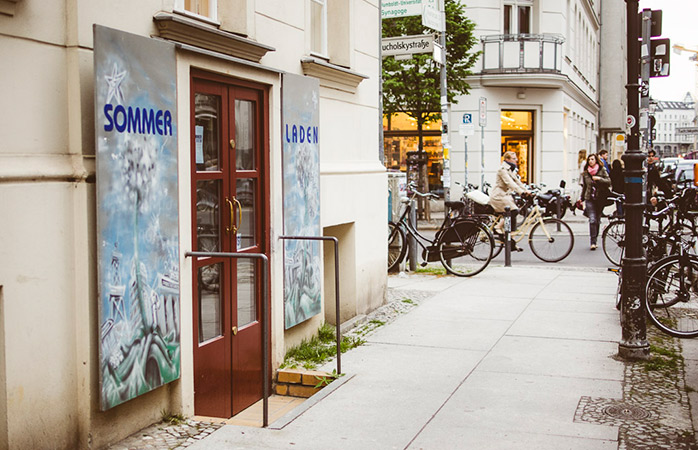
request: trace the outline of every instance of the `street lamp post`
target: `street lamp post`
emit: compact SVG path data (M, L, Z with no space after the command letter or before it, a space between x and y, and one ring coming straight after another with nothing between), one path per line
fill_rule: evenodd
M624 170L626 203L624 207L626 224L625 241L626 246L622 264L621 312L622 338L619 344L619 356L627 360L636 359L647 359L649 355L649 345L647 341L644 307L644 288L646 276L646 260L642 246L642 222L645 205L644 198L644 177L645 171L643 164L645 157L640 148L639 99L638 69L640 58L638 20L638 0L626 0L627 14L627 46L628 50L627 67L628 116L631 129L628 139L628 150L622 157L625 164ZM646 37L644 44L649 46L649 34L643 33ZM643 58L643 66L649 63ZM643 28L646 20L642 20Z

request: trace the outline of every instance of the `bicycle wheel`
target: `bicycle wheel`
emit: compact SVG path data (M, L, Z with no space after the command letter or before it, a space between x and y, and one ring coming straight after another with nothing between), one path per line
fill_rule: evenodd
M402 261L407 251L406 239L405 234L401 227L392 222L389 222L388 251L388 271L394 271Z
M442 234L437 245L440 261L448 272L454 275L466 277L474 276L486 268L492 258L492 253L494 245L494 241L491 234L487 228L478 222L462 220L455 223Z
M611 263L617 266L620 266L623 258L625 246L625 221L622 219L618 219L610 222L604 229L602 235L602 245L604 254Z
M657 262L649 272L646 287L645 307L649 318L654 325L665 333L675 337L684 338L698 337L698 258L694 256L682 257L678 255L672 255Z
M534 225L529 235L529 245L534 255L543 261L548 262L557 262L562 260L568 256L572 250L574 245L574 235L569 225L560 219L554 218L544 218L542 224L540 221Z

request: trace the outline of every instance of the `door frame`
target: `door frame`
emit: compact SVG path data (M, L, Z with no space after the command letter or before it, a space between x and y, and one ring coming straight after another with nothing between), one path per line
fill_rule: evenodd
M269 262L268 275L264 286L263 267L258 259L250 259L256 264L260 276L256 294L260 300L259 319L264 330L263 321L267 321L267 335L262 334L260 348L267 342L267 354L271 356L272 316L271 285L271 245L270 241L271 217L271 164L270 117L272 112L270 106L270 97L271 85L218 74L201 69L191 67L189 78L189 124L190 130L194 130L195 114L193 99L197 80L207 83L215 83L227 87L237 87L254 90L258 93L260 106L257 116L259 127L258 133L259 145L259 190L260 208L262 216L258 226L260 233L259 243L261 252L267 256ZM192 181L190 188L190 199L192 235L192 248L196 242L196 228L194 223L196 207L196 186L193 182L196 169L192 159L195 136L191 133L187 148L188 150L187 159L189 163L189 176ZM196 278L197 264L193 264L192 271L192 313L191 317L193 346L191 357L194 362L194 352L198 345L198 334L195 322L198 318L198 312L194 294ZM264 382L270 390L271 384L271 364L267 364L267 372L264 377ZM265 301L264 296L265 289L270 294L266 301L266 307L262 308L261 302ZM192 376L194 377L195 365L192 363ZM234 264L237 258L231 258L230 264ZM266 310L266 316L262 317L262 310ZM264 392L264 383L260 387ZM221 221L220 228L224 226ZM232 359L230 368L232 372ZM196 394L194 391L194 402ZM232 290L228 295L232 295Z

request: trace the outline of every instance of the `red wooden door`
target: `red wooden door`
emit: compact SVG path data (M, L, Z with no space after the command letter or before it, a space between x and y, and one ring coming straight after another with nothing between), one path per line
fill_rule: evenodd
M268 206L265 140L267 124L266 91L255 86L232 84L213 76L195 74L192 78L192 199L193 243L196 251L221 252L265 253L267 248L268 224ZM262 268L257 259L209 257L196 259L193 265L194 290L193 299L195 414L230 418L260 399L263 391L262 370Z

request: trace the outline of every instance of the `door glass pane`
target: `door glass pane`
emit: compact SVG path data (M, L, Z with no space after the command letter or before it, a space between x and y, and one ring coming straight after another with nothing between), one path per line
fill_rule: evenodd
M197 171L215 171L219 170L219 134L220 127L219 123L220 117L220 97L214 95L195 93L195 161Z
M235 129L236 140L235 144L236 148L236 168L239 170L255 170L255 154L254 150L255 140L255 103L251 101L239 100L235 100Z
M256 277L255 262L250 260L237 259L237 305L238 327L242 327L256 320L256 294L255 285Z
M255 220L256 216L256 179L250 178L240 178L237 180L236 197L241 205L241 221L238 225L238 249L254 246L256 242L256 238L255 234L256 228Z
M203 342L222 335L222 327L221 286L220 282L221 268L222 264L218 263L199 268L198 273L198 283L199 303L198 307L199 319L199 343Z
M197 188L196 218L197 234L196 242L198 251L211 252L220 251L219 205L220 203L220 180L209 180L207 181L197 181Z

